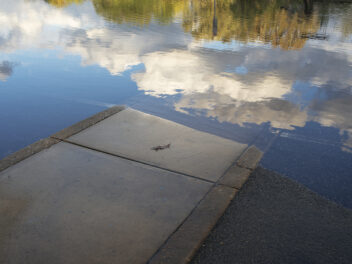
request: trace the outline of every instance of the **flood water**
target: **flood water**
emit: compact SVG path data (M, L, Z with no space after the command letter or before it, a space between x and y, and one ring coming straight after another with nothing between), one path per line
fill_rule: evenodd
M32 143L110 106L122 104L243 143L254 144L265 152L261 165L290 177L326 197L352 209L352 1L282 0L48 0L0 0L0 159Z

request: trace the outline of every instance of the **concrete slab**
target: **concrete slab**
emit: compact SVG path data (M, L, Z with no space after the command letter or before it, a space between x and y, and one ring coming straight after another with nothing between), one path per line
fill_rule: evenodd
M145 263L181 223L211 187L210 183L98 152L66 143L61 142L28 158L0 173L0 263L13 264L25 263L29 264L48 263L53 264L100 263Z
M241 154L247 146L247 145L195 130L185 126L131 109L126 109L67 139L68 141L102 151L125 157L142 162L150 164L163 168L212 181L217 181L225 171ZM170 147L157 151L153 150L152 147L165 146L170 144Z
M234 166L230 168L223 177L224 178L221 178L219 182L224 185L234 188L239 189L241 189L243 185L247 180L251 172L251 170L237 166Z
M256 168L260 161L263 155L263 152L262 152L254 146L250 146L246 151L240 158L237 162L237 164L238 166L252 170L253 170Z
M182 225L169 239L158 252L149 262L149 264L181 264L188 263L199 248L204 239L206 238L211 230L215 225L217 221L223 214L231 201L237 192L237 190L226 186L218 185L212 189Z
M39 152L45 149L50 147L55 144L59 142L59 140L51 138L47 138L38 141L14 153L0 160L0 172L27 158L34 154Z

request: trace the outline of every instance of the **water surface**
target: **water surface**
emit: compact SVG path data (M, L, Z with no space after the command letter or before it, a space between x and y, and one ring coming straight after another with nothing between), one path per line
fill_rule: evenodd
M277 0L38 0L2 0L0 4L0 137L0 158L112 105L123 104L205 131L244 143L258 145L265 153L262 165L291 177L319 193L345 206L352 208L352 1Z

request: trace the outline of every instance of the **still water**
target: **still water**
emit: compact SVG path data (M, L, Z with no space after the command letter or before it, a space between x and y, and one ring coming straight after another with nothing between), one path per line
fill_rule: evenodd
M39 0L0 0L0 158L112 105L123 104L205 131L248 144L255 144L265 152L261 165L279 172L300 182L311 189L345 206L352 208L352 2L343 1L286 0Z

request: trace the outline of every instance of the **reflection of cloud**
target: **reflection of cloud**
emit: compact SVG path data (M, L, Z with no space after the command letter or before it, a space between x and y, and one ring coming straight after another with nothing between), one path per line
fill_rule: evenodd
M186 46L186 42L189 42L190 37L185 36L182 29L175 25L171 25L167 28L157 25L150 24L150 27L155 27L155 32L146 30L138 30L132 31L122 25L120 26L110 24L105 21L95 13L94 6L89 1L79 6L79 12L75 12L76 7L60 9L54 8L42 1L29 2L21 0L17 1L5 0L5 4L0 7L0 22L2 26L0 29L0 50L3 52L11 52L22 49L37 48L61 48L67 52L72 54L81 56L84 65L98 65L109 70L111 74L118 74L141 62L139 56L152 51L161 50L174 47Z
M319 113L319 116L315 117L314 120L325 126L339 127L346 130L352 128L352 106L351 102L352 100L352 96L344 95L344 97L334 98L327 101L322 104L317 103L313 104L312 109Z
M317 122L325 126L332 127L336 127L340 129L340 134L346 134L345 142L344 143L352 149L352 103L352 94L343 93L336 97L337 98L332 98L323 103L314 102L312 106L312 110L318 115L312 116L312 120Z
M40 1L22 1L2 0L0 12L0 22L1 26L0 31L0 50L9 52L24 48L41 47L42 45L49 46L49 43L56 42L58 39L58 29L69 27L82 27L83 23L82 18L80 19L61 9L53 9L44 2Z
M137 83L139 88L151 96L180 95L174 105L176 110L186 113L198 113L215 118L221 122L228 122L243 125L250 123L260 124L270 122L273 127L292 130L296 127L303 127L309 121L316 121L323 125L336 127L351 135L352 127L352 110L350 104L352 98L346 98L346 93L351 94L350 88L352 84L351 67L349 60L341 54L307 47L299 52L254 48L247 49L242 47L235 53L213 53L205 54L192 47L192 51L180 51L158 52L150 53L142 57L142 61L145 65L145 72L134 74L133 78ZM249 71L244 74L236 74L236 69L239 65ZM344 140L346 145L351 141L348 137ZM344 93L344 96L338 94L336 89ZM228 71L230 64L234 70Z
M175 109L186 113L188 109L199 109L206 110L206 116L216 118L221 122L227 122L237 124L244 126L247 123L253 123L260 124L270 122L272 127L291 130L295 127L303 127L308 119L308 114L292 103L281 99L272 99L263 101L251 102L237 102L233 99L219 94L209 93L211 94L199 94L192 96L184 96L180 101L175 104Z
M93 29L94 30L78 30L71 32L71 34L63 36L68 39L64 45L66 51L75 54L79 54L81 57L84 65L92 65L97 64L100 66L109 70L111 74L115 75L125 71L132 66L140 63L138 52L138 47L133 47L127 44L129 42L120 40L114 39L114 32L106 29L101 29L97 30Z
M156 96L182 94L181 98L175 105L175 109L179 111L186 112L190 109L205 111L207 116L214 117L223 123L224 121L238 124L271 122L272 126L279 128L293 129L293 126L304 126L307 119L307 114L299 109L299 107L287 101L281 99L286 94L290 92L292 84L286 81L281 81L278 76L270 75L259 75L260 79L255 82L246 82L245 77L234 74L214 73L214 69L207 67L208 61L194 53L183 51L174 51L167 53L155 53L149 54L142 59L146 69L146 73L138 73L133 75L134 80L137 82L139 89L144 90L146 94Z
M159 96L164 94L169 95L177 94L180 90L184 94L188 94L194 92L205 92L209 89L210 85L207 79L207 75L209 72L203 70L201 66L202 62L200 58L185 51L172 51L174 52L165 53L157 52L146 55L142 60L146 69L146 73L134 74L133 78L138 82L139 89L143 90L148 94L155 96Z
M298 52L293 51L285 52L276 49L272 50L258 49L252 49L250 53L247 54L244 64L248 69L250 71L274 71L283 79L294 81L295 80L314 83L321 85L332 82L352 85L351 64L344 53L329 52L324 50L307 47Z
M85 30L69 30L62 32L61 39L62 45L67 52L80 55L84 65L90 65L97 64L106 69L112 74L116 75L121 73L133 66L141 63L140 56L150 52L176 47L185 46L186 40L181 34L174 34L181 31L177 28L170 34L170 28L167 30L159 26L158 34L154 34L153 37L150 36L151 32L140 31L138 32L125 32L119 28L105 28ZM170 37L164 37L169 33Z
M226 95L238 101L260 101L270 97L279 98L288 93L291 85L280 81L280 79L274 76L262 76L261 86L246 84L234 74L214 73L213 69L206 66L210 63L196 54L185 51L173 51L168 53L162 53L158 52L145 55L142 60L146 68L146 72L133 75L134 80L138 83L139 89L144 90L147 94L155 96L168 95L173 95L179 93L186 95L198 93L208 93L212 91L222 95Z
M12 75L13 71L13 68L14 64L10 62L6 61L2 61L4 62L0 63L0 80L2 81L6 81L7 78Z
M308 40L304 48L299 51L286 51L260 46L257 42L245 45L234 42L229 43L192 41L191 36L185 35L180 24L171 24L165 27L151 23L144 29L109 23L97 16L91 3L87 1L79 7L79 13L74 7L59 9L52 8L43 1L20 1L3 0L0 10L0 51L5 52L12 52L23 49L38 48L55 48L81 57L83 65L99 65L115 75L121 73L135 65L144 63L146 72L133 74L132 78L137 82L139 89L152 96L177 95L178 100L174 106L177 111L201 113L216 118L220 121L241 124L270 122L273 127L291 129L295 126L303 127L307 121L315 121L327 126L334 126L352 135L351 105L351 90L352 84L350 43L346 41L342 45L336 45L334 38L326 41ZM5 80L12 72L12 64L4 61L0 66L0 79ZM305 83L305 87L297 87L301 83Z

